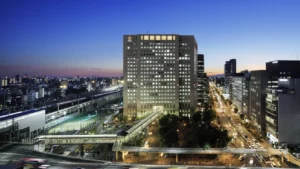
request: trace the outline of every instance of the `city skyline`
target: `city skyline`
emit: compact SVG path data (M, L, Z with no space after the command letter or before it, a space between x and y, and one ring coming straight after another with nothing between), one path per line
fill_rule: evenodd
M216 74L223 74L224 61L233 58L237 59L237 72L245 69L254 70L265 70L265 63L274 60L296 60L299 49L296 42L300 37L299 29L300 23L296 21L299 16L297 12L300 2L295 0L285 1L233 1L190 1L184 2L156 1L146 2L132 1L128 2L120 1L101 2L92 1L88 3L81 1L75 1L71 3L64 1L0 1L0 16L0 71L0 76L11 76L24 73L32 75L63 76L119 76L123 74L122 36L126 34L156 34L169 33L195 35L199 48L198 52L205 54L206 58L205 72L209 75Z

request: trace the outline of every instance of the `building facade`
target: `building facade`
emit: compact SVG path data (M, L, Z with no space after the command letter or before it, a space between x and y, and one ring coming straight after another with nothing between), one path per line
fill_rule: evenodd
M283 134L279 128L279 123L282 119L280 118L288 118L292 121L294 117L289 115L289 111L297 108L297 104L292 104L292 100L288 102L288 99L279 101L278 93L283 92L283 89L289 89L294 90L292 83L291 86L284 85L282 90L280 84L284 84L285 80L279 80L282 79L286 79L290 81L289 79L295 79L300 78L300 61L286 60L276 60L278 61L266 62L266 70L268 74L268 87L266 91L267 94L266 99L266 105L265 114L266 124L265 122L266 128L267 136L271 142L283 142L284 138L280 138ZM289 109L285 109L285 113L287 113L286 117L282 116L284 112L283 107L279 107L280 105L284 105L286 104L290 104ZM294 97L298 97L295 92L295 95L289 95ZM281 109L281 117L279 114L279 109ZM295 84L299 85L296 80ZM288 93L291 94L293 93Z
M257 71L251 71L251 77L249 91L249 115L250 119L254 121L254 125L258 127L262 133L265 133L265 106L266 90L268 82L268 78L267 73L265 70L259 70Z
M197 77L198 81L197 85L198 99L198 105L201 106L205 105L203 104L208 102L208 81L206 73L204 73L204 55L202 54L198 54L197 57L197 64L198 62L197 69Z
M232 86L232 91L231 89L230 97L234 107L237 108L239 113L244 113L242 114L248 115L249 99L248 95L249 91L249 74L245 72L243 73L239 73L234 76L231 76L231 81L230 85Z
M179 115L190 117L195 110L197 103L197 56L198 46L194 36L188 35L164 34L140 34L136 35L124 35L123 40L124 68L124 87L123 89L124 111L123 115L131 118L140 118L152 112L156 108L160 108L166 113L173 113Z
M272 143L286 143L294 145L300 144L300 122L299 124L300 116L300 79L289 78L287 79L279 79L277 88L267 88L266 105L266 124L267 136Z
M224 69L224 85L223 92L225 93L229 93L230 77L230 76L234 76L236 73L236 59L230 59L230 60L225 62Z

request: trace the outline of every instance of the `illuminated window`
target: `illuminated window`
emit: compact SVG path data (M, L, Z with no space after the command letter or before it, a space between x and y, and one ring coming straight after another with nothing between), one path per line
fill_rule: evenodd
M161 40L161 38L158 34L156 37L156 40Z
M162 37L162 40L166 40L166 36L164 34Z
M177 39L176 38L176 36L173 36L173 40Z
M172 40L172 36L167 36L167 40Z
M141 36L141 40L143 40L143 36Z
M149 40L149 36L147 35L145 35L144 38L144 40Z
M150 38L150 40L155 40L153 35L151 35Z

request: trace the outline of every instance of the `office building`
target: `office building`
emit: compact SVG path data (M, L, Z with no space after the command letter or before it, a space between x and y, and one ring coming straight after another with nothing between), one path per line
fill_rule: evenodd
M300 144L300 122L299 124L300 116L300 78L287 78L285 79L278 79L278 88L267 88L266 93L267 93L266 100L266 124L267 136L272 143L286 143L294 145Z
M124 110L124 116L128 116L129 118L139 118L151 113L155 109L161 109L166 113L170 113L190 117L195 110L197 105L197 56L198 46L194 36L188 35L166 34L144 34L146 35L140 34L136 35L124 35L124 39L123 43L124 49L124 86L123 90Z
M249 79L250 75L247 71L243 71L245 72L235 74L235 76L231 76L231 81L230 85L232 86L232 90L230 94L231 100L233 104L234 107L237 108L239 113L244 113L242 114L248 115L249 97L248 99L249 87Z
M198 62L197 69L197 77L198 81L197 85L198 99L198 104L199 106L203 106L205 102L206 104L208 100L208 82L207 77L205 72L204 74L204 55L202 54L198 54L197 57L197 64Z
M230 76L234 76L236 73L236 59L230 59L230 60L225 62L224 69L224 85L223 92L225 93L229 93L230 81Z
M265 106L266 90L268 82L268 76L266 71L264 70L260 70L256 71L251 71L251 77L249 91L249 116L251 120L253 120L255 126L263 133L265 133Z
M278 86L278 79L281 78L300 78L300 61L288 60L276 60L278 61L267 62L266 65L266 70L268 73L268 88L277 88Z
M300 79L300 61L286 60L276 60L278 61L266 62L266 70L268 74L268 87L266 91L267 94L266 99L266 111L265 109L266 128L267 136L271 142L283 142L284 138L280 137L283 135L282 131L279 127L279 121L286 119L284 118L289 118L292 122L294 117L291 114L293 110L297 108L297 105L292 103L297 102L297 100L290 100L285 98L289 93L289 97L299 97L297 92L293 94L289 91L299 91L296 86L299 85L298 80L289 80L292 79ZM287 108L285 104L289 104L288 109L284 110L283 108ZM280 100L279 95L286 99L284 99ZM280 116L279 113L279 109L282 111ZM289 86L284 82L288 82ZM284 117L284 113L286 113L286 117ZM285 80L279 80L283 78ZM280 92L284 92L281 95ZM280 107L281 104L284 107ZM279 119L283 117L284 119Z

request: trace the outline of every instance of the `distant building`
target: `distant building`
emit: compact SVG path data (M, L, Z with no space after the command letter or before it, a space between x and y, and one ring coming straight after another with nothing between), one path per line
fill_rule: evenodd
M45 92L44 93L44 88L42 86L40 89L39 87L38 98L44 98Z
M239 73L234 76L231 76L231 79L232 91L230 94L231 100L235 108L237 108L239 112L244 114L247 115L248 115L248 110L249 102L248 98L249 88L249 74L246 72L242 73Z
M15 79L16 78L10 78L9 80L9 84L12 85L17 83Z
M198 54L197 57L197 78L198 82L197 82L198 102L197 102L199 106L203 106L205 102L206 104L208 100L208 80L206 74L205 72L204 74L204 55L202 54Z
M258 127L262 133L265 133L265 106L266 90L268 82L268 75L266 71L264 70L260 70L256 71L251 71L251 78L249 88L249 117L254 121L254 125Z
M87 87L86 88L89 93L92 89L92 85L89 81L87 84Z
M16 82L19 83L21 82L21 79L20 74L17 74L15 77Z
M234 76L236 73L236 59L230 59L230 60L225 62L224 69L224 90L223 88L224 93L229 93L229 92L230 76Z
M112 81L111 85L115 86L116 85L118 84L118 79L117 78L113 78L111 79Z
M62 89L66 89L64 90L68 89L68 81L66 80L64 80L60 82L60 88Z
M165 113L169 113L189 117L194 113L197 105L197 54L198 46L194 36L190 35L164 34L140 34L136 35L124 35L123 41L124 71L124 89L123 93L124 107L124 116L140 118L151 113L155 109L162 109Z
M1 87L9 86L8 85L8 79L7 78L3 78L2 80L1 78Z

